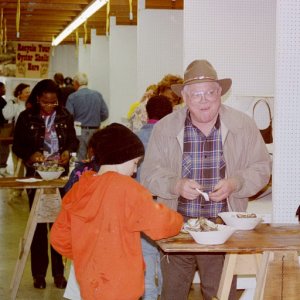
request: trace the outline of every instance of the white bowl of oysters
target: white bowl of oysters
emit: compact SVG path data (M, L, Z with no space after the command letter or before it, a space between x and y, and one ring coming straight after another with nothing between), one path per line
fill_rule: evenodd
M58 179L64 171L64 168L60 166L57 164L38 164L40 165L36 165L36 170L37 172L43 180L49 181L50 180Z
M190 219L186 222L184 226L184 230L188 232L194 239L198 244L212 245L216 245L225 243L236 230L236 229L230 226L226 225L216 224L203 217L198 218L194 218Z
M262 223L262 217L254 213L240 212L222 212L218 214L223 220L226 224L235 228L239 230L251 230L255 228L261 221Z

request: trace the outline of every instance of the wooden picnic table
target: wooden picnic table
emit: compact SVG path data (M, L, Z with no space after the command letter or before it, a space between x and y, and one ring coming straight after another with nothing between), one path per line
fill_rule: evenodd
M183 253L192 252L196 253L207 252L226 252L224 265L217 298L221 300L227 300L229 293L233 276L236 275L255 275L257 280L255 295L255 300L264 300L283 299L294 300L299 299L300 291L300 269L298 257L298 253L300 250L300 224L260 224L253 230L244 231L240 230L236 231L224 244L218 245L203 245L197 244L189 234L181 233L174 237L157 241L158 246L166 253Z

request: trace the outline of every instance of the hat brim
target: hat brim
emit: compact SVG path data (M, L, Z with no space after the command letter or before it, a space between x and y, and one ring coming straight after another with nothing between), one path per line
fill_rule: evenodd
M230 88L232 84L232 80L229 78L224 78L226 79L215 80L211 80L203 79L205 80L197 79L193 80L186 84L177 84L171 85L171 88L172 90L177 96L182 97L181 92L183 88L185 85L189 85L197 83L210 82L215 82L219 83L222 89L221 96L222 96L227 93Z

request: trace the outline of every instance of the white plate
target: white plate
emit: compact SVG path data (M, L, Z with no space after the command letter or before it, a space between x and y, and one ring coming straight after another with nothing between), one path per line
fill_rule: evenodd
M225 224L240 230L251 230L255 228L261 221L262 223L262 217L256 214L258 216L255 218L239 218L238 219L237 214L251 214L248 212L222 212L218 214L221 218L222 218L225 223Z
M16 179L16 181L21 182L30 183L42 181L42 179L32 178L25 178L21 179Z
M59 171L41 171L37 170L38 174L40 175L42 179L47 181L51 180L58 179L60 176L64 171L65 170Z
M192 231L188 229L188 227L185 228L198 244L212 245L216 245L225 243L236 230L237 229L226 225L222 225L218 224L217 226L218 230L216 231L206 231L208 232L200 231Z

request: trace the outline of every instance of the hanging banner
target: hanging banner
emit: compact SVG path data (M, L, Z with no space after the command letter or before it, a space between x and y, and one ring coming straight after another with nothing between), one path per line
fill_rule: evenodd
M2 52L1 54L0 52L0 76L11 77L15 77L16 65L15 59L16 55L16 46L15 42L8 41L7 43L6 50L7 50L6 53Z
M16 77L31 78L48 78L48 70L50 58L51 45L47 43L20 42L16 42Z

